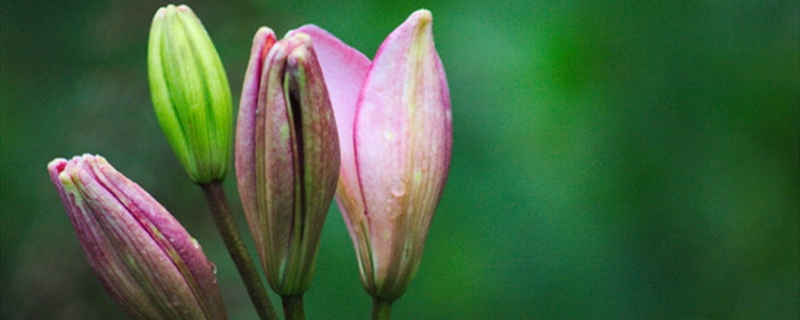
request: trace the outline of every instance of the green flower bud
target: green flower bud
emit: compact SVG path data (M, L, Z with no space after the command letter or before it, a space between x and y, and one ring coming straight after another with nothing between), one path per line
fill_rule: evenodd
M158 10L153 19L150 33L148 53L148 68L152 100L158 120L174 152L192 180L197 183L208 183L212 181L224 179L230 166L232 149L233 128L232 119L232 101L229 86L223 65L211 40L201 23L189 7L169 5Z

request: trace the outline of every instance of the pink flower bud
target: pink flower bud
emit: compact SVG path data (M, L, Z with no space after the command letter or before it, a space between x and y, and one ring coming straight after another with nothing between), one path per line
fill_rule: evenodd
M339 153L336 125L324 78L310 39L306 34L295 34L276 42L273 31L262 27L255 35L251 56L243 87L236 136L236 164L238 185L247 220L270 285L280 295L300 295L310 287L322 229L338 181Z
M216 281L214 266L208 261L198 243L162 206L143 189L114 169L103 157L84 155L68 160L58 158L49 163L48 170L66 208L69 217L92 268L106 290L122 309L135 319L228 319Z

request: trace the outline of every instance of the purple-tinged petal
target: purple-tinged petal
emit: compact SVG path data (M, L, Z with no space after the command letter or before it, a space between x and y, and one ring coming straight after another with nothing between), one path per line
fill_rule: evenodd
M289 240L292 230L292 223L295 212L297 174L296 161L293 148L296 135L290 116L290 110L284 90L284 82L285 66L288 53L287 42L279 41L274 45L265 58L262 75L256 114L255 146L256 188L258 194L257 203L261 218L260 229L265 242L263 265L271 284L277 279L281 279L281 266L285 264L285 254L289 249Z
M204 254L199 244L167 210L143 189L137 184L123 176L102 158L97 158L94 170L98 179L106 188L130 213L148 233L171 260L174 265L183 276L187 284L195 295L202 308L214 319L225 317L226 312L222 303L208 303L208 301L222 301L214 273L215 268Z
M257 32L253 40L249 62L244 80L236 129L236 135L235 166L239 192L243 207L256 247L257 252L261 255L263 251L262 244L262 233L257 226L261 225L257 207L256 177L255 166L256 157L255 148L256 112L265 57L276 41L274 33L270 28L262 27Z

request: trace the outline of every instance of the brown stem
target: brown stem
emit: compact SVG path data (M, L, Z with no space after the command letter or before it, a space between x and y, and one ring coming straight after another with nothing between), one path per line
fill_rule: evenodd
M282 302L285 318L287 320L304 320L305 318L302 298L303 298L302 294L298 295L292 296L282 296Z
M389 320L391 315L392 301L386 300L376 297L374 297L372 313L372 320Z
M210 184L199 184L203 190L212 214L213 219L230 255L236 266L259 316L263 320L269 320L278 319L277 315L267 293L256 268L249 255L230 211L221 181L212 181Z

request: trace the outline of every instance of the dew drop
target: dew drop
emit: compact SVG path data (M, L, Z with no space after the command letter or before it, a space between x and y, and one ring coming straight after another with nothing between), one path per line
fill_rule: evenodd
M195 249L201 249L201 247L198 241L194 238L191 239L192 244Z
M216 265L212 262L210 264L211 266L212 272L215 276L217 273L217 269Z
M395 197L399 197L404 195L405 193L405 184L402 179L398 178L394 178L392 182L390 191Z

